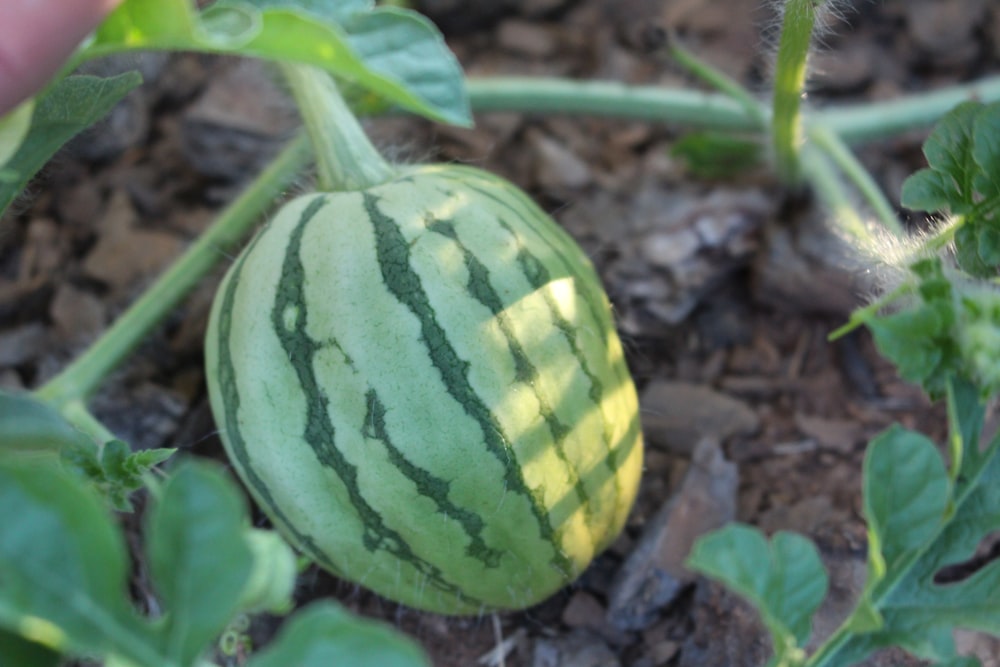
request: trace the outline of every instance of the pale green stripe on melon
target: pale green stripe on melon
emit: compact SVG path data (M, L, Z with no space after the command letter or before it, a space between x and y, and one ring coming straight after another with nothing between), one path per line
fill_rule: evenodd
M415 484L420 495L432 499L439 513L460 524L470 540L465 552L471 557L481 562L487 568L497 568L504 553L487 545L483 539L484 523L482 517L466 508L458 507L449 498L451 482L434 475L415 465L392 443L392 439L386 427L386 409L375 391L371 388L365 396L369 409L364 418L365 436L382 442L388 453L390 462Z

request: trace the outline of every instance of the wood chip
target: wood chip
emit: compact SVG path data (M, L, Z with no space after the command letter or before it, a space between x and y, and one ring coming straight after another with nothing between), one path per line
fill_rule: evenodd
M864 429L858 422L844 419L830 419L797 413L795 417L795 422L800 431L805 435L814 440L822 447L843 452L851 452L856 445L864 440Z
M78 289L69 283L62 283L56 290L50 308L50 315L53 321L57 335L65 342L73 342L91 339L102 331L106 324L106 307L103 301L92 293Z
M662 609L671 603L685 586L694 580L694 576L683 565L695 540L702 535L723 525L734 518L736 510L736 494L739 476L736 466L725 459L717 441L707 438L700 441L694 452L692 463L676 495L669 499L646 525L639 542L616 576L609 594L608 621L614 626L623 630L643 629L653 623Z
M760 423L756 414L748 405L737 399L701 385L663 380L658 380L649 384L642 393L640 401L643 428L650 443L677 454L689 455L698 441L706 436L722 442L731 437L752 434L758 429Z

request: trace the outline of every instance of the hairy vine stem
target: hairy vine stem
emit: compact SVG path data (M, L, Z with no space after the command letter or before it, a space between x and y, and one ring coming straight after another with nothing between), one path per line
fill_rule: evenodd
M724 94L656 86L636 86L604 81L581 81L559 78L531 77L473 78L467 80L470 102L474 111L576 114L662 122L704 129L743 131L762 130L762 126L743 106ZM947 87L936 91L906 95L889 101L811 108L804 112L806 124L815 122L835 133L848 145L890 137L905 131L930 126L949 110L961 102L975 99L986 103L1000 100L1000 76L992 76L971 83Z

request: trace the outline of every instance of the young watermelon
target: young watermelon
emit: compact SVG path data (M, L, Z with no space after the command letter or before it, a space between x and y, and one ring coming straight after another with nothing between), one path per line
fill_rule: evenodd
M451 615L522 608L540 601L574 579L620 532L636 493L643 458L637 400L603 290L587 257L560 227L512 184L485 172L460 166L426 166L404 170L384 184L357 191L304 195L285 206L247 248L227 273L214 303L206 341L207 376L212 408L233 465L265 512L300 550L334 573L409 606Z

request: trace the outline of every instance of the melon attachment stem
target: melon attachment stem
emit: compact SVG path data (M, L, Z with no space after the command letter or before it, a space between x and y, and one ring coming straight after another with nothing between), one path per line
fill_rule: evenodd
M308 65L283 63L281 69L297 105L315 154L319 190L332 191L363 190L387 182L395 176L395 171L372 144L360 123L342 96L334 79L324 70Z

